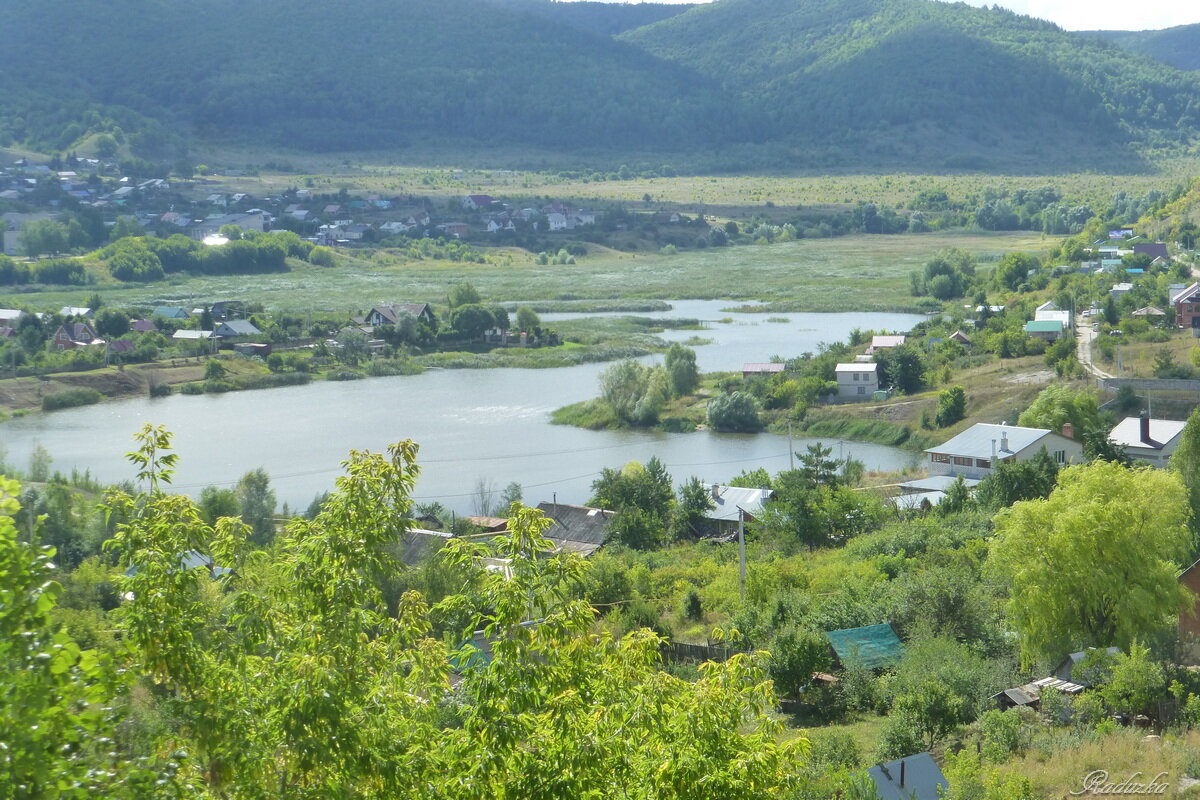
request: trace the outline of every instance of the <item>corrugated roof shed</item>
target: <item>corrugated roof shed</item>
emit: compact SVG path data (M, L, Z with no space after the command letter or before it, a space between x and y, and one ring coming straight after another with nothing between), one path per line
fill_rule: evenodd
M703 514L706 519L721 521L737 521L739 517L739 508L752 517L756 517L761 514L764 502L772 496L773 492L769 490L713 484L703 484L714 507Z
M1024 329L1026 333L1043 332L1051 332L1055 333L1063 331L1063 323L1057 320L1034 320L1026 322Z
M897 661L902 654L902 644L888 622L870 626L825 632L839 660L844 664L848 662L858 663L869 669L882 668Z
M537 507L554 522L545 535L560 549L576 552L586 556L598 549L605 543L609 527L616 512L592 507L542 502Z

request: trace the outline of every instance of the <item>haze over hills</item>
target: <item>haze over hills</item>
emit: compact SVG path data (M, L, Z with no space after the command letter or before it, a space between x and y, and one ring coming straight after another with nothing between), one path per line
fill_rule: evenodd
M1154 59L1182 70L1200 70L1200 23L1157 30L1137 31L1092 31L1087 34L1111 40L1128 51Z
M120 128L141 155L165 159L191 141L223 141L306 150L395 149L422 142L466 149L481 145L554 150L614 164L631 152L721 166L789 167L867 165L1001 168L1136 165L1135 146L1181 147L1200 130L1200 77L1124 50L1096 35L1084 37L1011 12L919 0L727 0L705 5L557 3L546 0L407 0L401 13L388 0L346 0L336 10L314 0L235 2L231 0L114 0L100 5L59 0L11 0L0 36L0 145L14 142L50 151L69 149L90 133Z

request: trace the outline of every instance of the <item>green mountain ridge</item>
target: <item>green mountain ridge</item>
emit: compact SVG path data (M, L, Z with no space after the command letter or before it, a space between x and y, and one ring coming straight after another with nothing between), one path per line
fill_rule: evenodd
M1108 40L1129 51L1161 62L1181 70L1189 71L1200 70L1200 23L1157 30L1135 31L1112 31L1104 30L1081 32L1082 34Z
M1124 51L1109 42L1067 33L1053 24L1001 10L914 0L724 0L621 35L621 39L718 80L748 105L771 109L775 123L818 142L839 142L842 154L856 147L926 160L938 152L1006 153L1033 157L1052 148L1064 160L1084 163L1103 154L1120 153L1128 145L1181 146L1200 128L1197 77Z
M119 0L82 4L61 0L10 0L5 26L0 27L0 145L19 143L48 151L68 149L92 132L114 131L148 157L165 158L191 141L231 142L314 152L493 145L581 154L616 165L626 153L656 153L700 163L778 168L873 166L999 168L1142 168L1141 149L1183 151L1200 131L1200 77L1125 50L1100 35L1081 36L1009 11L919 0L730 0L686 7L564 3L547 0L406 0L402 8L385 0L347 0L334 8L314 0L235 2L231 0Z
M707 80L625 44L532 14L502 9L480 0L407 0L402 9L384 0L346 0L335 9L314 0L244 4L215 0L186 4L153 0L115 0L102 4L17 1L0 33L0 69L11 86L32 87L44 92L77 91L100 103L125 107L188 127L199 136L251 140L315 150L402 146L422 137L515 142L530 146L685 147L742 136L740 128L715 119L714 110L728 108L728 98ZM196 25L198 20L227 20L227 24Z

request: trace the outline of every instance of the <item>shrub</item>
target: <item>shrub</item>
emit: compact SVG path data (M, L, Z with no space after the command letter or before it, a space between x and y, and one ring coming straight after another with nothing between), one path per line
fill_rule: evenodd
M90 388L79 387L44 396L42 402L43 411L50 411L98 403L104 396L97 390Z
M709 402L707 411L709 424L718 431L744 432L753 432L761 428L757 405L753 397L745 392L737 391L719 396Z
M162 383L149 386L149 397L162 397L169 396L172 392L171 386L165 383Z

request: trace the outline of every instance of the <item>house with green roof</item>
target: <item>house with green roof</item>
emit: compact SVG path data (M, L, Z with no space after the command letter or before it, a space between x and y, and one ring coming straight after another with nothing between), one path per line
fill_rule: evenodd
M1033 320L1026 323L1024 328L1025 333L1031 337L1042 339L1046 341L1054 341L1062 337L1064 333L1064 328L1062 323L1057 320Z

